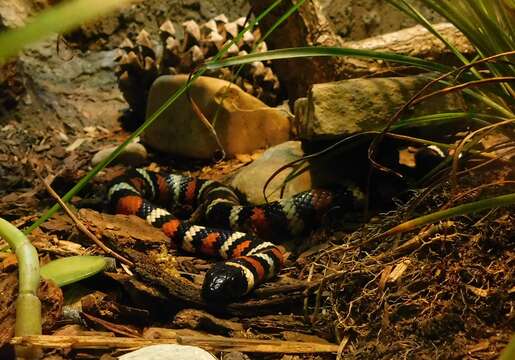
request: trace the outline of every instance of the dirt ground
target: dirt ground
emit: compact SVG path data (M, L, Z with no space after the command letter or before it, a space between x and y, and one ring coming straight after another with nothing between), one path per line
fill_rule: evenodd
M63 293L45 284L45 333L75 335L93 331L129 337L166 337L165 328L181 336L202 337L217 335L264 340L276 339L322 345L337 344L344 359L495 359L515 330L515 233L513 208L498 209L459 217L397 236L370 241L375 236L409 218L453 205L513 191L513 168L503 163L495 163L489 167L463 177L456 187L446 181L429 194L414 192L411 200L373 218L371 222L351 231L340 224L316 231L296 257L292 256L278 280L262 288L249 298L221 312L211 312L175 296L177 289L163 268L171 263L193 283L199 282L211 261L175 253L165 254L154 229L141 224L119 223L119 219L81 210L81 219L115 249L135 262L135 280L120 268L64 291L64 297L82 305L79 320L61 316ZM35 175L45 177L59 194L63 194L81 179L91 167L90 159L100 148L119 143L128 136L117 121L126 105L117 87L114 72L115 48L126 34L136 33L143 28L153 31L166 17L178 22L189 18L203 20L223 12L232 18L246 15L248 8L245 1L173 1L151 0L136 5L130 10L85 27L69 40L82 47L84 52L66 46L63 39L55 37L29 48L2 71L2 82L7 84L0 93L0 215L20 227L28 225L55 202ZM383 1L320 1L340 35L353 41L413 24L410 20L403 19ZM103 253L80 234L65 214L58 214L31 236L44 262L60 256ZM214 165L168 158L152 153L145 165L154 169L187 171L193 175L219 179L243 165L238 159ZM12 292L16 272L11 255L1 252L0 290L7 295L1 303L0 341L6 341L12 334ZM103 210L103 192L108 181L123 171L122 165L103 170L71 203L79 208ZM51 359L72 358L87 359L119 354L114 347L100 350L56 350L48 354ZM249 352L251 359L334 359L336 354L266 355ZM0 6L2 28L16 23ZM20 9L27 9L26 2L19 0ZM495 185L479 189L485 183Z

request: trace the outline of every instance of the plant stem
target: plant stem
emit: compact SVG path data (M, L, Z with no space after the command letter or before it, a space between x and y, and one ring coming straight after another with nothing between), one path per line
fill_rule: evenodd
M16 255L18 263L19 287L19 294L16 303L16 313L15 336L38 335L42 333L41 318L41 303L37 295L40 282L39 261L37 251L27 238L24 233L5 220L0 218L0 236L8 243L12 250ZM17 357L33 358L37 358L40 350L36 348L20 346L16 348Z

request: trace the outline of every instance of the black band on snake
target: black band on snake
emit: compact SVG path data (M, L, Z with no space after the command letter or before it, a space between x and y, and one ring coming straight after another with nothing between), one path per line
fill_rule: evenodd
M283 266L283 253L274 243L280 242L292 236L304 234L320 222L322 216L330 209L336 206L353 207L353 193L344 189L336 191L324 189L314 189L300 193L290 198L256 206L252 205L241 205L239 197L234 190L215 181L198 179L175 174L163 175L141 169L135 169L114 180L108 191L109 202L116 213L137 215L164 232L170 238L173 247L178 248L190 253L222 258L226 261L215 264L206 274L202 289L202 295L205 300L218 303L228 303L248 293L257 285L275 276ZM202 223L207 226L196 225L186 220L179 220L170 212L179 208L200 211L202 215Z

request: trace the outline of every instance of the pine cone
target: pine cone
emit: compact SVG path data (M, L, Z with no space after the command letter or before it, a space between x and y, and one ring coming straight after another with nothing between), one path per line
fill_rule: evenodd
M240 18L230 23L223 13L199 26L195 21L191 20L181 23L182 36L179 36L174 25L170 20L166 20L159 28L159 44L153 41L150 34L143 30L139 33L133 41L126 39L119 45L118 66L116 72L120 89L130 108L130 121L139 124L144 120L148 92L154 80L161 75L185 73L190 73L207 60L217 54L219 50L239 33L245 27L245 18ZM247 92L257 97L269 105L274 106L280 102L280 83L271 68L262 62L256 62L245 66L236 76L234 69L224 68L206 72L205 75L232 81ZM232 56L245 54L251 51L267 51L266 43L259 41L261 32L257 29L252 32L247 32L240 41L229 48L225 56Z

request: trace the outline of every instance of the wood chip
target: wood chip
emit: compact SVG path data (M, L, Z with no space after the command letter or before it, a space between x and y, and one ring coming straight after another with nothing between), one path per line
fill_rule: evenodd
M396 265L389 275L388 278L388 282L391 283L398 281L402 276L407 269L411 262L411 261L407 259Z
M469 290L476 295L476 296L485 298L489 296L489 292L487 289L483 289L475 287L470 285L466 285L467 289Z

